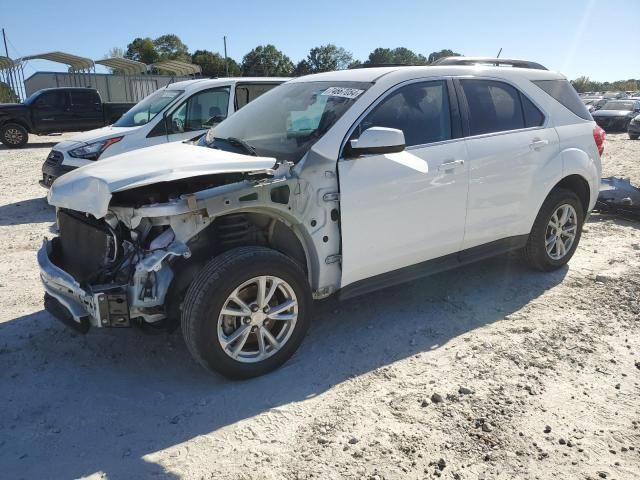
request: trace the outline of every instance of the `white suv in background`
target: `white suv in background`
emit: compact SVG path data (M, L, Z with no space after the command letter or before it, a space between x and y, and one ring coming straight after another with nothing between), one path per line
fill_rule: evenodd
M113 125L81 133L54 146L44 163L42 169L43 176L39 183L47 189L55 179L67 172L95 161L133 150L163 143L188 140L201 134L265 92L288 80L288 78L271 77L267 78L246 77L242 78L200 79L177 82L160 89L143 99L120 118Z
M297 78L265 94L207 133L200 146L183 143L134 151L72 172L59 179L49 191L49 203L57 207L60 236L44 243L38 255L47 310L72 327L86 332L90 327L170 326L180 324L189 350L202 365L235 379L264 374L285 362L299 346L311 321L312 300L338 293L344 299L517 249L532 268L542 271L556 270L568 262L579 244L583 223L598 197L604 136L565 77L534 63L511 60L452 58L427 67L393 67L345 70Z

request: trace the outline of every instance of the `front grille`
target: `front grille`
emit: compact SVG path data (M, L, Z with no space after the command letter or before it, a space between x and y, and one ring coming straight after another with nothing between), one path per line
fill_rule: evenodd
M46 162L48 165L52 165L53 166L61 164L64 158L62 153L58 151L52 150L51 151L47 157Z
M89 218L80 213L61 209L58 214L58 223L60 235L60 248L58 260L58 266L69 273L82 285L89 283L93 279L110 264L115 255L116 241L112 233L104 222Z

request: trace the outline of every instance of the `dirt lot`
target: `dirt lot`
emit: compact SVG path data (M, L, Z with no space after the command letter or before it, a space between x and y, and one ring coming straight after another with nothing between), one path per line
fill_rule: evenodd
M301 350L281 370L255 380L237 383L206 372L191 360L179 333L149 336L135 330L93 331L87 336L74 335L43 311L35 253L55 218L37 182L42 160L59 137L41 137L20 152L0 148L0 245L4 246L0 274L0 477L10 479L75 478L300 479L315 478L414 479L442 477L452 479L638 479L640 473L640 224L612 217L594 216L588 224L579 249L569 267L551 274L530 273L511 255L339 304L330 300L318 305L315 322ZM609 135L606 145L605 175L627 175L640 184L640 141L632 142L623 135Z

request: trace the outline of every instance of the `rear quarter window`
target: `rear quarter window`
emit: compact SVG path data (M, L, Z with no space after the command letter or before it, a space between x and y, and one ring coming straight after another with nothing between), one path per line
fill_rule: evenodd
M567 80L559 79L555 80L536 80L531 82L534 84L580 118L587 120L592 120L591 115L575 90Z

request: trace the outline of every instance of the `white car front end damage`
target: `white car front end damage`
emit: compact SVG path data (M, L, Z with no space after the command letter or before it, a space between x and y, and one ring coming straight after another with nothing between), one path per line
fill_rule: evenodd
M198 234L212 225L215 219L238 210L253 211L251 221L262 223L261 210L270 210L270 225L263 225L268 235L279 236L284 248L295 240L287 237L283 225L300 223L296 218L314 209L306 194L305 182L297 178L290 163L278 163L272 158L251 156L185 144L177 143L144 149L117 156L108 161L96 163L70 173L55 183L48 195L49 203L58 209L59 237L45 241L38 256L48 309L70 325L85 332L90 326L103 327L130 326L133 320L150 324L166 319L170 312L168 294L176 279L177 259L188 260L193 253L191 245L198 240ZM227 236L225 241L234 241L234 224L216 227ZM204 244L215 242L207 231ZM188 281L194 275L187 273Z

